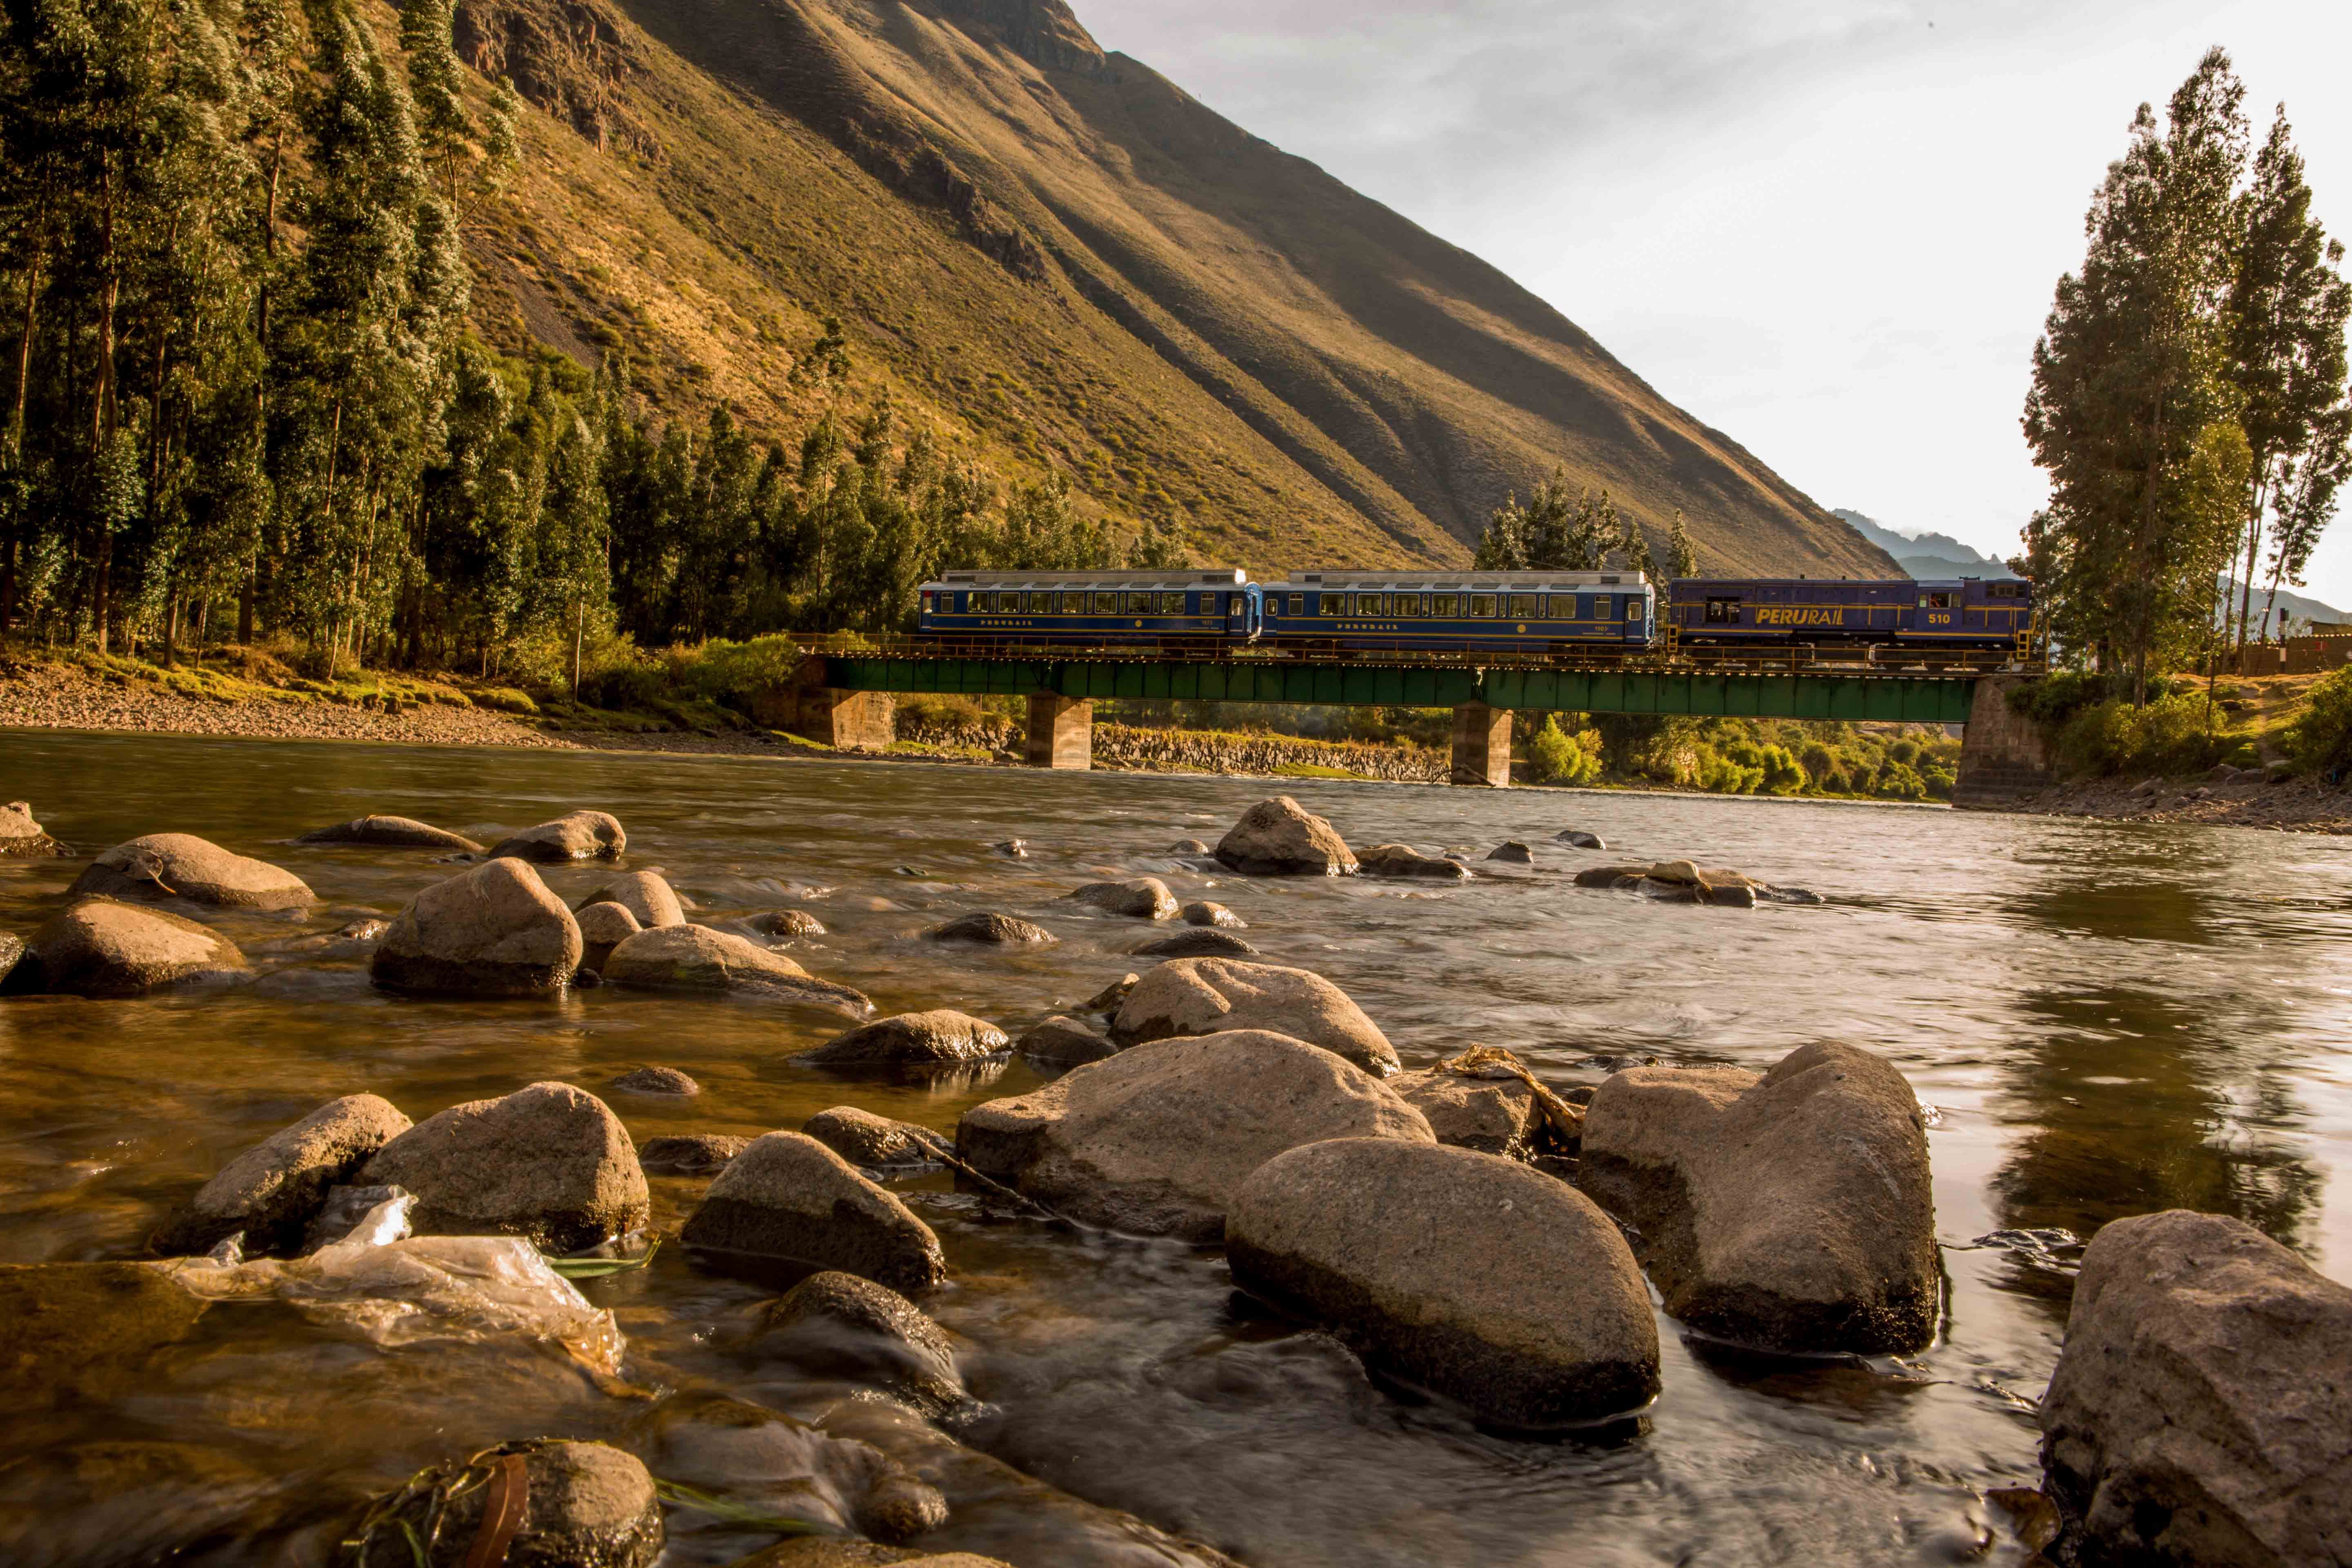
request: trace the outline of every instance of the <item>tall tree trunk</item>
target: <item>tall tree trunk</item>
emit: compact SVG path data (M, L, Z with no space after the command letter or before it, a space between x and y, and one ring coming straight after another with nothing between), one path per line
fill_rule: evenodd
M12 406L8 428L8 445L11 455L22 453L38 288L46 247L37 242L26 273L24 294L19 314L19 332Z
M2236 646L2242 652L2246 644L2252 591L2252 580L2256 571L2270 479L2269 466L2266 460L2256 476L2252 509L2247 526L2248 539L2238 621Z
M168 594L163 641L163 665L167 670L175 667L176 644L182 600L179 593L175 590Z
M120 287L114 239L116 174L111 160L101 161L100 190L101 203L100 271L102 280L99 296L97 386L93 402L92 458L102 462L118 427L115 330ZM102 518L96 553L93 616L96 648L102 655L109 651L111 611L112 524Z

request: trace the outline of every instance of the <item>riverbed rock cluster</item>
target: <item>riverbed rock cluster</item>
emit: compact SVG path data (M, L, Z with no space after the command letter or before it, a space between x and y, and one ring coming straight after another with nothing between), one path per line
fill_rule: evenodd
M1657 1301L1685 1333L1755 1353L1795 1357L1906 1354L1932 1341L1943 1306L1924 1112L1885 1058L1838 1042L1803 1046L1767 1069L1624 1066L1570 1103L1507 1053L1475 1046L1412 1072L1374 1019L1326 976L1263 955L1223 904L1181 903L1160 878L1101 880L1069 892L1070 932L1139 965L1087 1002L1009 1028L947 1005L888 1014L757 940L825 933L818 921L703 925L659 870L598 868L595 890L567 907L537 868L619 858L627 835L610 815L583 810L508 837L492 848L408 818L366 816L303 837L306 846L426 851L437 872L383 929L349 939L381 989L414 997L550 998L593 976L619 990L827 1010L855 1026L769 1069L826 1074L850 1100L873 1078L921 1083L1018 1055L1048 1081L966 1108L951 1136L845 1102L786 1131L672 1133L636 1144L606 1101L570 1083L542 1081L423 1118L363 1091L331 1099L226 1162L146 1238L153 1254L199 1263L311 1256L389 1204L421 1237L516 1237L557 1257L642 1243L663 1200L689 1262L714 1274L800 1280L727 1331L730 1356L877 1391L919 1419L968 1420L974 1406L959 1343L922 1310L952 1278L928 1196L890 1185L944 1172L990 1215L1223 1249L1234 1287L1277 1313L1322 1329L1381 1378L1507 1430L1549 1431L1621 1420L1662 1392ZM2075 1563L2343 1563L2342 1498L2352 1462L2352 1294L2238 1221L2174 1212L2113 1223L2085 1253L2058 1369L2042 1408L2045 1487ZM29 942L0 933L0 987L115 998L246 982L252 966L206 911L309 910L320 901L299 877L186 835L152 834L100 854ZM947 1518L939 1488L882 1450L717 1393L666 1405L645 1452L742 1497L782 1474L821 1477L831 1522L879 1541L913 1540ZM649 1563L665 1549L665 1521L644 1461L604 1445L545 1441L491 1455L508 1479L467 1489L467 1541L507 1486L528 1499L509 1561ZM1206 855L1239 877L1356 876L1457 884L1474 876L1463 860L1391 842L1353 852L1331 824L1284 796L1257 805ZM1573 880L1668 901L1739 907L1811 897L1685 859L1590 868ZM1019 972L1022 953L1063 939L1014 915L983 910L897 936L970 946L958 962ZM607 1083L632 1110L679 1115L698 1087L677 1068L646 1065ZM1535 850L1517 840L1494 852L1496 887L1542 885ZM0 852L41 832L26 807L0 812ZM175 1299L151 1314L167 1335L185 1331ZM107 1289L131 1301L158 1276L143 1272ZM1181 919L1166 936L1118 925Z

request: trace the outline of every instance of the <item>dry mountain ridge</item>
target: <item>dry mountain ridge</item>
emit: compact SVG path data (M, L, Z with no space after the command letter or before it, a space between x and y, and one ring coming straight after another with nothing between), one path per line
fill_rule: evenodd
M724 396L754 426L789 435L833 394L790 388L785 373L828 311L846 319L864 393L881 390L958 451L1015 476L1055 465L1115 516L1174 516L1203 555L1255 566L1461 562L1490 508L1564 462L1575 482L1608 487L1654 534L1682 508L1710 569L1883 574L1888 561L1731 440L1670 405L1563 316L1489 266L1225 121L1137 61L1101 50L1060 0L464 0L460 49L544 109L513 203L475 234L482 319L509 342L527 334L581 357L625 346L655 399L683 413Z

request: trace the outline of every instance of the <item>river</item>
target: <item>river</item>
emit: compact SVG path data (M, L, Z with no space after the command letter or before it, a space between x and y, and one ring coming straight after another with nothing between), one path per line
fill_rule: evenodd
M595 989L551 1005L404 1000L371 991L362 969L270 949L368 913L388 916L445 869L417 852L291 847L283 839L370 810L414 816L486 839L579 806L614 811L629 829L628 868L659 867L704 915L800 903L831 928L793 954L894 1011L952 1005L1018 1030L1116 980L1145 927L1055 901L1080 881L1146 874L1234 907L1269 961L1316 969L1348 990L1416 1068L1476 1041L1510 1047L1557 1087L1598 1083L1623 1058L1765 1068L1801 1043L1838 1037L1886 1054L1934 1112L1929 1138L1949 1303L1937 1343L1917 1356L1817 1364L1752 1362L1692 1344L1663 1316L1664 1396L1636 1424L1554 1441L1507 1438L1373 1384L1328 1340L1238 1309L1216 1254L986 1219L937 1179L901 1191L940 1235L955 1279L924 1305L971 1345L968 1381L991 1409L961 1437L1048 1482L1271 1568L1300 1565L2017 1562L2024 1555L1981 1493L2037 1477L2034 1411L2063 1330L2069 1277L1976 1237L2185 1206L2243 1216L2338 1279L2352 1277L2352 1086L2347 1044L2351 847L2327 837L1813 803L1286 782L1357 846L1391 840L1479 856L1507 837L1536 844L1538 863L1457 886L1234 879L1166 853L1180 837L1214 839L1269 784L1224 778L94 736L0 731L0 799L28 798L48 829L86 851L150 831L190 831L300 874L325 902L304 918L210 913L266 973L237 993L132 1002L24 999L0 1004L0 1263L134 1258L151 1228L229 1157L336 1094L381 1093L414 1117L551 1078L603 1093L635 1135L784 1129L842 1102L950 1131L965 1106L1041 1081L1017 1061L992 1078L919 1088L824 1078L790 1058L842 1026L814 1014ZM317 1562L352 1502L439 1458L539 1431L626 1436L642 1408L475 1357L367 1350L267 1310L214 1311L163 1373L100 1405L15 1419L0 1434L0 1502L43 1508L18 1548L58 1563L110 1562L138 1540L205 1536L194 1562ZM699 1272L673 1247L648 1268L582 1287L618 1314L635 1355L737 1382L711 1332L767 1292ZM1687 857L1823 894L1821 907L1691 908L1572 887L1566 873L1601 858L1549 842L1563 826L1593 829L1633 859ZM972 908L1036 919L1065 940L1037 952L941 950L918 933ZM28 935L79 869L61 861L0 863L0 928ZM83 1479L125 1467L106 1501L80 1500L58 1456L137 1440L171 1462L84 1459ZM658 1101L606 1088L638 1063L681 1067L704 1086L698 1100ZM702 1184L654 1177L656 1224L675 1229ZM1054 1550L999 1528L980 1546L1045 1568ZM547 880L575 901L602 870L560 867Z

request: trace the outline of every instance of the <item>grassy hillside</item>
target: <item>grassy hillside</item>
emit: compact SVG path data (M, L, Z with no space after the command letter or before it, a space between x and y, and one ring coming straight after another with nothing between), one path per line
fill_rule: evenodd
M1101 52L1057 0L466 0L457 37L477 69L508 76L533 105L526 163L508 199L477 214L470 237L483 330L511 349L534 340L584 362L622 348L656 406L689 416L725 398L755 427L791 437L835 399L858 407L883 391L948 448L1017 481L1055 466L1112 516L1179 521L1200 556L1268 570L1306 564L1462 562L1488 509L1563 462L1575 481L1605 487L1657 531L1681 507L1711 569L1883 574L1887 561L1732 441L1674 408L1567 320L1492 268L1216 116L1139 62ZM849 385L791 384L791 368L831 313L843 318L853 364Z

